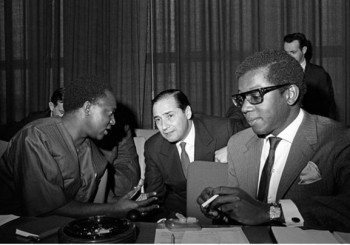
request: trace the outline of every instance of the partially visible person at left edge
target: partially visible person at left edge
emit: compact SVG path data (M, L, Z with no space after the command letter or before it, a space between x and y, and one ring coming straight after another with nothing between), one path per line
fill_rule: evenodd
M230 139L228 145L228 187L207 187L196 200L200 205L213 195L220 195L208 208L201 207L202 212L213 218L217 218L221 215L230 218L229 222L239 222L246 225L272 224L276 225L299 226L306 228L345 231L350 232L350 130L342 124L325 117L310 114L300 108L300 103L305 93L305 87L302 68L296 61L284 51L266 50L252 55L247 58L238 66L236 73L239 86L239 93L232 96L233 101L242 111L251 127L235 134Z
M107 165L107 160L91 139L101 140L115 123L114 113L116 109L116 100L109 85L104 80L95 78L79 78L67 84L64 103L65 111L63 117L53 117L40 119L28 124L23 128L10 140L9 145L0 161L0 214L13 214L21 216L34 216L59 215L73 217L82 217L98 215L110 215L116 217L125 217L130 210L136 210L142 213L149 212L159 206L151 203L156 200L155 193L148 193L149 200L135 201L131 200L134 190L110 203L92 203L96 194L99 181Z
M63 104L65 89L66 88L57 88L53 93L48 104L49 107L45 110L43 111L33 112L29 114L25 118L18 122L11 122L7 124L3 125L0 126L0 140L7 141L8 141L22 128L28 123L38 119L47 117L56 116L62 117L64 113Z

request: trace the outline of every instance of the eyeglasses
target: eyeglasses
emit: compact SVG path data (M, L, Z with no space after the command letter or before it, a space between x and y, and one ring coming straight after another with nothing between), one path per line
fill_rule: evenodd
M263 98L265 94L271 91L281 88L285 86L289 86L292 84L282 84L284 85L279 85L261 88L256 89L242 93L232 95L232 100L234 104L238 107L242 107L245 99L247 99L247 100L250 104L255 105L259 104L263 102Z

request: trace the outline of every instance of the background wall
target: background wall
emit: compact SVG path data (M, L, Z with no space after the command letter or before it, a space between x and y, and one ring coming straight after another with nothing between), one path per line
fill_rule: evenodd
M303 32L313 44L313 55L312 62L323 66L332 77L339 120L350 125L350 90L349 86L350 48L350 2L346 0L184 0L17 0L10 1L0 0L0 124L21 119L30 112L45 109L50 95L56 88L76 77L88 74L102 76L109 80L119 101L135 115L139 127L149 128L153 127L151 106L151 100L154 95L167 88L179 88L187 94L195 112L223 116L231 104L231 94L237 93L237 82L235 78L235 68L247 56L257 51L268 48L283 49L283 35L294 32Z

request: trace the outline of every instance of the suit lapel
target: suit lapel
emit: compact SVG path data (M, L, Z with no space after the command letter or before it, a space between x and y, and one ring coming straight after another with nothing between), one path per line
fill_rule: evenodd
M164 169L169 175L169 177L173 176L177 178L181 178L186 181L182 168L180 157L177 149L176 144L169 143L168 141L163 138L162 139L162 144L159 157L160 157L161 162L164 167Z
M252 138L246 144L242 146L243 155L242 162L244 162L247 164L239 164L240 171L238 176L240 187L247 191L252 196L256 197L259 175L260 162L261 150L262 152L263 139L258 138L254 133Z
M214 161L214 160L216 141L210 134L205 127L201 121L195 118L194 117L193 122L195 126L195 152L194 159L197 160L210 161Z
M317 144L317 134L315 121L311 118L310 114L305 112L303 121L298 130L293 141L283 172L281 178L277 194L277 200L283 198L287 191L293 184L307 164L311 157L314 153L314 149L313 145Z

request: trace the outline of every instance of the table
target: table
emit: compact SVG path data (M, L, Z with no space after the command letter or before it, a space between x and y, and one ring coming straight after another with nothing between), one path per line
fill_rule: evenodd
M16 228L20 228L27 223L31 222L35 222L36 225L43 226L47 225L48 221L53 226L53 222L58 227L65 225L74 219L71 218L58 216L53 216L48 218L26 217L21 217L7 223L0 227L0 243L28 243L31 241L29 239L25 238L15 235ZM272 235L271 230L269 226L248 226L242 228L250 243L276 243ZM138 229L138 234L137 238L136 243L154 243L155 232L157 223L135 222ZM40 243L58 243L57 233L52 235L41 240ZM212 227L219 227L217 226L209 226Z

